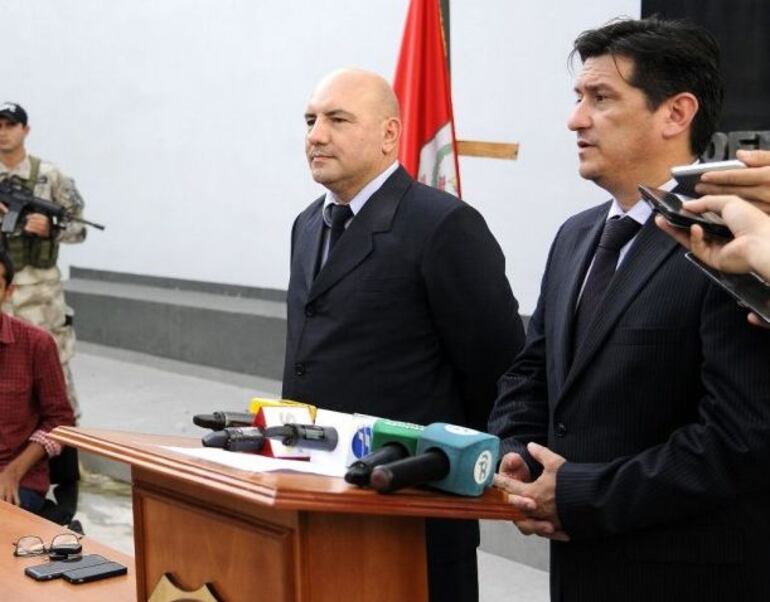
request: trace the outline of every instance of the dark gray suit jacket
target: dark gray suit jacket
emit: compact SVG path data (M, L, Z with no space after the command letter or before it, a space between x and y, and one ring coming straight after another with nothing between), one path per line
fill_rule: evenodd
M504 272L504 255L478 212L455 197L413 181L402 167L397 169L354 218L315 279L313 275L323 234L322 197L313 202L296 220L292 232L291 273L288 294L288 327L283 396L341 412L359 412L424 424L442 421L484 429L496 392L496 382L523 345L524 336L517 305ZM478 537L475 527L458 540L466 549L446 550L449 555L466 554L468 545L477 545Z
M500 393L490 420L490 429L504 439L503 450L522 453L536 476L540 469L523 448L529 440L545 444L568 460L557 475L556 499L559 516L572 542L552 544L552 599L560 601L739 600L770 600L770 458L770 332L747 325L745 311L686 260L680 247L648 220L613 279L583 345L572 354L572 336L576 300L610 205L606 204L576 215L562 226L551 248L537 308L530 322L526 347L499 383Z

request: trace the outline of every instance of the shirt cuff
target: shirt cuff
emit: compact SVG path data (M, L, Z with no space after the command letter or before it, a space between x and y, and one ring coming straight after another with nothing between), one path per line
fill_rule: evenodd
M54 457L59 455L62 450L62 446L57 442L48 437L48 434L42 430L37 430L30 435L29 441L37 443L43 447L48 457Z

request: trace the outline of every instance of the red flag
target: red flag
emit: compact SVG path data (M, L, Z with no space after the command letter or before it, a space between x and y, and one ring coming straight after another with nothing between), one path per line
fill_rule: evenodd
M400 142L399 157L401 163L413 177L424 183L460 196L460 183L446 47L444 41L439 0L411 0L404 31L394 83L394 89L400 101L403 129Z

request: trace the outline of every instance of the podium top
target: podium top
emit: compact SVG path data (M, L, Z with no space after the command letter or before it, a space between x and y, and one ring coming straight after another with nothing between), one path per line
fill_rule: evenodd
M425 489L409 489L394 494L384 495L350 485L340 478L289 472L274 472L252 473L177 453L163 447L201 447L200 440L192 437L157 435L121 431L58 426L50 435L58 442L120 462L129 464L133 470L142 470L209 490L212 493L243 499L247 502L281 510L297 510L365 514L472 519L516 520L522 515L506 501L506 494L493 488L477 498L455 496Z

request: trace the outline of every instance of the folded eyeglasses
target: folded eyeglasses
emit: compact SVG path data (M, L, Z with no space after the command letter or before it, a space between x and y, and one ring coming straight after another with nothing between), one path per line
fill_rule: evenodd
M48 547L43 540L37 536L24 536L14 543L14 556L18 557L39 556L48 554L51 560L62 560L70 558L81 553L82 547L80 543L81 535L73 533L62 533L53 537Z

